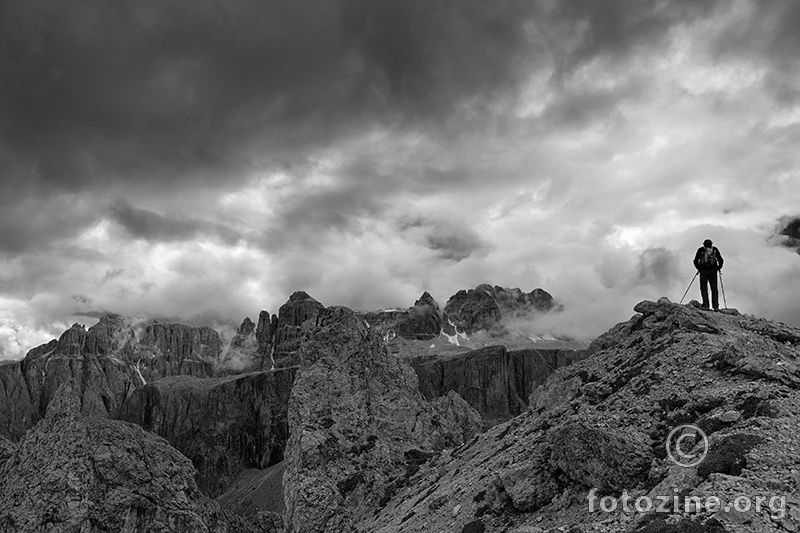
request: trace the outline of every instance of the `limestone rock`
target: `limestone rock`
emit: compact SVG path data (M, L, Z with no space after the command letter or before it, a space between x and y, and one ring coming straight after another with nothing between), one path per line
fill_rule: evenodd
M630 430L623 431L593 427L578 422L565 424L550 431L547 437L552 449L550 464L564 473L571 479L580 483L588 488L596 488L600 491L618 493L644 480L649 469L652 456L649 443L645 437Z
M100 418L84 418L80 413L80 399L68 381L51 402L45 419L21 441L19 446L0 471L0 531L21 533L41 531L63 532L80 531L86 532L123 531L132 533L168 530L177 533L202 531L220 533L232 531L262 532L277 531L263 520L249 520L228 515L216 504L204 498L194 482L194 470L189 461L160 438L134 425Z
M414 358L409 361L418 375L421 391L430 401L451 391L455 391L480 414L488 427L505 421L527 410L528 398L535 388L546 381L547 377L558 368L568 365L584 357L587 353L581 350L549 349L530 349L509 351L503 346L490 346L466 353Z
M225 354L215 372L216 375L229 375L251 370L257 370L261 369L259 353L261 347L256 329L256 325L251 321L249 317L246 317L235 333L224 353Z
M142 366L148 370L147 381L164 377L178 375L192 375L200 377L209 377L213 375L215 367L221 353L221 341L217 332L209 327L194 327L177 323L157 323L147 326L141 341L140 358Z
M288 403L296 369L290 368L267 372L257 372L223 378L198 378L191 376L172 376L147 385L133 394L125 403L120 413L120 418L137 424L161 436L192 461L198 472L197 482L207 496L215 497L226 491L234 479L246 469L264 469L283 460L284 447L289 434L287 417Z
M525 293L517 288L511 289L482 284L473 289L459 291L449 299L444 309L445 314L455 325L458 331L470 333L480 330L502 330L502 319L524 317L533 313L550 311L556 309L552 296L542 289L535 289L529 293Z
M382 335L385 340L389 340L395 336L399 336L406 339L419 340L429 340L439 335L442 330L442 312L439 305L426 290L415 303L413 307L406 309L388 309L366 313L364 317L368 324Z
M126 398L145 383L162 377L184 374L207 377L212 375L220 354L220 343L218 333L210 328L195 328L180 324L152 323L138 337L129 321L118 315L106 314L87 331L83 325L75 324L61 335L59 339L31 350L21 362L0 366L0 433L15 441L44 416L47 406L60 386L67 381L74 380L81 399L81 413L90 416L114 416Z
M4 437L0 437L0 471L2 471L3 466L6 462L9 459L16 449L16 446L10 441Z
M114 351L128 344L125 336L119 328L120 322L116 315L110 315L103 318L87 332L83 326L76 324L62 334L59 339L31 350L22 361L0 366L0 434L15 441L21 438L25 432L43 418L47 406L61 384L74 379L81 399L81 411L87 415L108 416L116 411L124 400L142 381L135 369Z
M462 531L478 522L489 533L512 531L631 533L637 531L729 531L778 532L800 527L800 513L790 512L800 502L793 493L800 475L795 467L800 435L796 429L800 423L800 328L743 315L708 312L663 300L636 304L636 314L598 339L589 357L558 370L530 395L530 409L421 466L412 484L396 491L375 514L360 521L359 530L386 533L429 531ZM647 517L621 511L587 513L588 496L594 487L598 498L608 495L619 500L623 490L634 496L712 495L730 503L741 494L786 496L785 517L771 517L767 512L724 517L703 509L693 516L672 512L667 523L646 525ZM667 454L667 438L672 430L687 423L705 430L711 450L700 466L685 468L674 464Z
M408 481L415 471L438 450L460 444L470 432L469 427L455 429L459 420L448 420L442 416L455 409L437 409L426 401L419 391L416 376L408 364L390 355L381 338L355 313L347 309L334 307L320 311L313 321L307 322L298 356L306 366L298 371L290 402L289 415L291 434L287 447L284 480L287 531L308 533L352 531L357 521L380 507L382 500ZM460 419L473 426L477 414L461 415ZM462 413L467 406L457 407Z
M449 390L446 394L435 399L431 403L438 416L438 420L444 425L446 431L455 436L452 442L466 442L472 438L483 430L483 421L477 411L471 406L457 393Z
M297 291L291 295L289 299L280 309L273 333L273 357L278 367L295 366L298 362L294 356L300 346L301 328L304 322L314 317L325 308L322 304L303 291Z

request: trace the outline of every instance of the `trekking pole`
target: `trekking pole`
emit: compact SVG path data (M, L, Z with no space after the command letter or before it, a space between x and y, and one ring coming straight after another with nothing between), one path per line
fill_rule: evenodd
M696 272L685 292L679 303L680 304L681 304L684 298L685 298L695 279L699 274L699 272L700 271Z
M722 292L725 309L727 309L727 305L724 288L724 284L722 280L722 275L721 270L719 270L720 284L721 290Z

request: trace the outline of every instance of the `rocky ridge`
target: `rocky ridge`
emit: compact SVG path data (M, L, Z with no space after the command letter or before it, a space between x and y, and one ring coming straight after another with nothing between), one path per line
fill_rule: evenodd
M61 386L48 408L46 417L23 439L0 469L0 532L19 533L46 531L123 532L130 533L164 531L176 533L213 532L265 533L279 531L280 519L266 515L248 519L225 512L215 503L204 497L194 482L194 469L187 459L163 440L136 425L97 417L84 417L80 410L80 399L71 381Z
M357 521L374 512L393 492L404 485L418 463L440 450L464 443L480 430L480 417L459 396L451 394L432 404L426 401L420 392L415 374L408 364L390 354L380 336L369 327L366 322L349 309L332 307L319 312L313 321L306 324L298 356L304 365L298 372L290 401L289 414L291 434L287 447L284 481L285 517L287 531L307 533L350 531Z
M796 430L800 422L800 329L735 312L712 313L687 305L675 305L664 298L656 302L644 301L635 307L636 314L596 340L592 356L556 372L531 395L529 410L508 422L495 427L462 446L435 456L373 517L366 517L355 529L359 531L406 532L410 531L541 533L603 533L758 532L797 531L800 526L800 435ZM665 443L671 430L682 424L694 424L708 435L709 453L701 463L688 469L669 460ZM658 503L658 495L680 503L665 513L634 511L632 502L643 495ZM597 500L608 495L618 503L613 512L589 511L589 490L596 489ZM740 495L765 498L759 510L723 509ZM684 501L686 496L719 497L724 504L717 508ZM620 499L624 490L632 498L626 513Z

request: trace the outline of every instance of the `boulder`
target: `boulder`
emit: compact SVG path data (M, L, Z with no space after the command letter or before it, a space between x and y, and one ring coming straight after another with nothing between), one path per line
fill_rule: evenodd
M592 427L584 423L574 422L555 428L548 433L548 440L552 450L549 462L552 468L560 470L568 477L590 489L595 487L602 493L617 493L635 486L646 478L652 457L649 441L646 436L628 429L621 431L616 429Z

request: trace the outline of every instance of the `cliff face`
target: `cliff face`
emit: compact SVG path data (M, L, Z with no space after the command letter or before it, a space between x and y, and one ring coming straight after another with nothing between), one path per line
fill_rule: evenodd
M430 400L443 396L449 391L455 391L480 414L486 426L490 427L518 415L527 409L528 398L534 388L543 383L553 371L585 357L589 351L533 349L509 351L504 346L489 346L462 354L414 358L409 360L419 379L420 391Z
M137 339L132 328L122 316L106 315L87 331L83 326L76 324L62 334L59 339L31 350L22 361L0 366L0 433L16 441L41 418L59 386L69 380L74 380L79 393L81 413L88 416L114 416L126 398L146 382L172 375L186 374L204 377L212 375L216 360L221 352L218 333L210 328L194 328L180 324L152 324L146 328L141 339Z
M443 325L442 312L438 304L426 290L415 303L413 307L406 309L388 309L365 313L364 318L370 326L380 333L387 341L397 336L407 339L416 340L429 340L440 335Z
M213 498L226 491L234 479L245 470L251 468L262 469L282 461L285 444L289 434L287 416L288 404L296 370L292 368L268 372L257 372L224 378L197 378L190 376L174 376L151 383L136 391L125 403L120 411L119 418L138 424L162 437L191 460L198 473L197 481L202 491Z
M422 398L414 372L407 363L390 355L381 338L356 314L346 308L329 308L322 311L305 328L297 357L305 364L298 372L290 401L289 416L291 435L287 446L284 477L285 519L288 531L305 533L350 531L358 520L378 509L393 493L405 484L416 469L437 450L462 443L478 430L479 416L454 394L433 405Z
M221 343L218 332L208 327L193 327L177 323L155 323L147 326L140 344L128 357L137 361L144 370L143 374L147 382L164 377L179 375L191 375L199 377L208 377L212 375L221 352Z
M24 360L13 364L0 366L0 433L16 441L41 418L59 386L69 380L74 380L80 396L80 407L82 414L106 416L115 411L124 400L142 381L130 365L111 354L115 348L113 335L108 334L108 322L102 321L87 332L83 326L74 325L57 339L30 351Z
M61 532L118 532L141 533L168 530L175 533L276 532L280 523L272 517L247 519L229 514L202 496L194 481L194 470L187 459L161 439L135 425L101 418L84 418L80 412L80 397L67 382L49 405L46 418L27 435L0 469L0 531L20 533L44 531Z
M636 316L597 339L592 356L557 371L531 394L529 411L426 463L414 483L396 494L374 517L363 519L359 531L393 532L428 531L542 533L568 532L644 533L797 531L800 525L799 481L796 462L800 441L800 329L730 311L712 313L662 300L636 305ZM695 466L679 466L667 457L667 441L671 431L682 424L692 424L707 434L707 456ZM741 495L779 498L759 511L686 504L685 496L718 497L725 506ZM623 492L630 496L629 509L639 496L658 503L661 496L671 503L667 513L623 511ZM617 499L614 512L590 511L589 500L593 488L597 499L607 496ZM682 444L684 453L703 451L703 442L695 430L685 435L693 445ZM680 503L672 507L676 494Z

